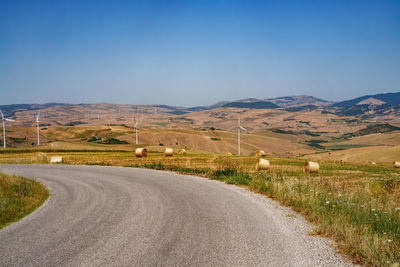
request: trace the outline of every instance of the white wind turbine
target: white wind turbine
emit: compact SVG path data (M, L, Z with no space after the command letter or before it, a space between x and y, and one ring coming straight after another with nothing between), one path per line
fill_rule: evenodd
M0 109L2 123L3 125L3 147L6 148L6 138L5 125L5 121L9 121L11 122L15 121L15 120L4 118L4 116L1 110Z
M134 125L136 132L136 145L138 145L138 122L135 122L135 127Z
M238 154L239 156L241 152L240 149L240 133L241 129L245 131L247 131L247 129L245 129L245 128L241 126L240 121L240 117L238 120Z
M40 143L39 130L40 126L39 122L40 110L39 110L37 115L36 117L37 133L37 144L39 147Z
M139 124L136 120L136 118L134 118L135 123L134 127L136 131L136 145L137 145L139 144L138 139L138 126ZM140 120L140 123L142 123L143 117L143 113Z

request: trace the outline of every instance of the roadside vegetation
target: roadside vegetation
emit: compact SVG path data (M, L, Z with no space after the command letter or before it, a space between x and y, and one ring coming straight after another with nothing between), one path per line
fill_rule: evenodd
M338 164L325 162L321 174L313 175L303 173L298 166L299 162L287 160L283 161L276 159L272 162L278 165L288 164L291 168L277 168L264 172L245 171L240 167L239 162L228 158L219 159L219 165L215 170L207 169L193 169L185 167L163 165L161 162L136 166L162 170L170 170L182 173L199 175L218 180L231 184L242 186L275 199L301 213L311 222L316 225L314 232L309 234L316 234L329 237L335 240L340 251L350 256L354 262L374 266L397 266L400 261L400 175L392 170L380 167L356 166L342 166Z
M32 212L42 204L48 198L49 194L48 190L40 183L34 180L22 177L0 173L0 229L22 218Z
M48 156L57 155L63 157L64 164L76 164L139 167L152 169L173 171L185 174L197 175L245 187L275 199L301 213L311 222L317 226L311 234L326 236L336 241L339 250L350 257L356 263L374 266L396 266L400 261L400 170L392 168L390 162L373 165L351 164L338 161L319 161L321 168L319 174L307 174L303 172L304 159L290 158L268 157L271 163L271 167L268 171L256 172L255 167L257 160L254 156L224 156L217 154L210 154L190 153L182 155L176 154L172 157L166 159L160 150L148 149L150 153L146 158L136 158L133 151L69 151L47 152ZM21 151L17 153L0 153L0 163L36 163L32 151Z

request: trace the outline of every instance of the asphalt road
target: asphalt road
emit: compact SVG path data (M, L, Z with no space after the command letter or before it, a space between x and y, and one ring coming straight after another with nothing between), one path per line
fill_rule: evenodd
M340 266L351 265L334 252L326 239L306 235L311 228L301 217L271 200L238 187L196 177L179 175L174 173L131 168L107 167L48 165L0 165L2 172L36 178L49 188L51 195L48 201L34 213L0 231L0 266L266 266Z

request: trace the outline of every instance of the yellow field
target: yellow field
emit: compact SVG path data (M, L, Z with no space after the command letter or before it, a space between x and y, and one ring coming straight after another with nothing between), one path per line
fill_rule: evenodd
M319 160L323 159L350 162L356 163L371 164L371 162L381 163L385 163L387 165L391 164L395 160L400 161L400 145L395 146L381 146L365 147L348 149L340 151L327 152L318 154L308 155L307 158L317 159Z
M128 149L132 150L136 147L135 142L135 132L132 128L121 126L53 126L41 128L41 147L59 149ZM169 146L177 148L187 148L194 151L206 151L214 153L224 153L229 152L233 154L237 153L237 133L221 130L199 129L150 129L144 128L139 130L139 141L142 146ZM264 149L269 156L293 156L315 152L314 150L306 145L301 143L302 137L293 135L281 134L274 133L270 131L259 131L250 133L242 133L241 138L241 152L245 155L253 155L257 149ZM7 136L18 140L8 145L11 146L24 148L31 147L31 143L36 144L36 135L33 127L9 127L9 132ZM90 137L109 138L116 138L119 140L128 142L128 145L121 144L111 145L94 142L87 142ZM20 143L16 142L21 139Z

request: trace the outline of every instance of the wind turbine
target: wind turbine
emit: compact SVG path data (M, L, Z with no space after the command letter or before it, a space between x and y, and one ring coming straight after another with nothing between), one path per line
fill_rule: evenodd
M247 131L247 129L245 129L245 128L241 126L240 121L240 117L238 120L238 154L239 156L241 152L240 151L240 131L241 129L245 131Z
M138 145L138 122L135 122L135 127L134 125L136 132L136 145Z
M3 147L6 148L6 138L5 125L5 121L9 121L11 122L15 121L15 120L4 118L4 116L1 110L0 109L2 123L3 125Z
M138 139L138 127L139 123L137 122L135 117L134 116L135 123L134 127L136 131L136 145L139 144ZM142 123L143 117L143 113L141 116L140 123Z
M39 110L37 115L36 117L37 133L37 144L39 147L40 143L39 130L40 125L39 124L39 122L40 110Z

